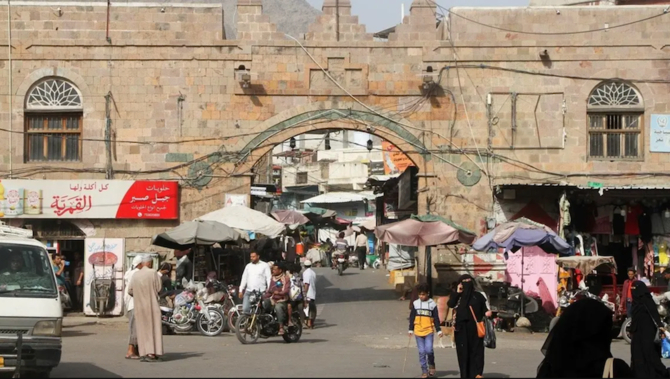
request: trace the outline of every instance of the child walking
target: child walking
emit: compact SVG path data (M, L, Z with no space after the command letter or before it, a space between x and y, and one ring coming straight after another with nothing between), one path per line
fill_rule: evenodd
M418 299L413 302L411 308L409 326L409 335L415 334L419 354L419 358L422 370L422 378L434 377L435 373L435 363L433 345L435 331L437 331L438 337L442 338L443 334L441 330L437 305L430 297L428 285L424 283L417 285Z

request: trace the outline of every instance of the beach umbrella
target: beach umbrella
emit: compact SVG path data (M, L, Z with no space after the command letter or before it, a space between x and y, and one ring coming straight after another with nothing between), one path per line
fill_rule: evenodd
M186 250L195 246L210 246L216 243L220 243L232 241L236 241L240 238L240 234L232 228L222 223L211 221L190 221L182 224L175 228L160 234L156 235L152 238L152 244L158 246L170 249L179 250Z

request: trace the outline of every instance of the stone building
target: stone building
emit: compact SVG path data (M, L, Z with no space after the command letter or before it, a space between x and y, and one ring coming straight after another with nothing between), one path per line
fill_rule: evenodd
M322 13L304 36L297 41L277 31L258 0L238 0L236 40L224 40L221 5L122 3L47 3L11 2L11 27L0 30L0 38L9 48L0 50L0 119L4 138L0 146L2 182L11 184L10 179L59 180L177 180L180 187L178 220L93 218L81 213L97 236L126 238L126 250L147 249L151 235L224 205L225 194L248 194L256 164L280 142L305 132L334 127L370 132L399 146L420 167L419 210L446 216L471 229L481 231L488 218L505 219L524 205L501 205L498 196L515 185L516 192L506 191L508 200L571 186L575 191L593 181L604 190L614 185L664 186L669 151L651 140L652 119L657 129L668 112L667 13L664 6L571 6L512 8L456 8L436 27L436 14L445 13L429 0L415 0L404 20L385 41L375 40L351 13L350 0L325 0ZM445 250L432 260L448 272L462 259ZM539 206L552 213L554 193L540 196L551 202ZM479 274L491 269L492 262L474 267ZM7 3L1 3L0 20L7 19ZM540 189L527 184L557 184Z

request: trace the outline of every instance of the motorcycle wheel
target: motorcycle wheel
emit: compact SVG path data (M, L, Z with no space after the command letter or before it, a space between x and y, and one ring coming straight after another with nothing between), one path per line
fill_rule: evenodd
M288 327L286 332L282 336L286 343L295 343L299 341L301 337L302 333L302 324L299 315L294 314L292 317L293 326Z
M243 344L252 344L256 343L260 336L260 328L257 321L252 327L248 325L251 321L252 317L248 315L241 315L238 319L235 326L237 339Z
M630 344L632 340L632 336L630 332L630 327L632 319L631 318L627 318L624 322L621 327L621 333L623 337L624 340L629 344Z
M229 330L232 334L236 332L236 323L238 319L240 314L237 309L238 308L231 308L228 313L227 319L227 323Z
M377 270L380 269L381 265L380 261L379 260L375 260L373 263L372 267Z
M222 312L215 308L209 308L207 311L211 320L211 324L207 319L204 314L200 313L196 319L196 326L198 330L202 335L211 337L220 335L223 331L225 324L225 317Z
M343 272L343 265L338 265L337 271L338 269L338 275L341 276L342 276Z

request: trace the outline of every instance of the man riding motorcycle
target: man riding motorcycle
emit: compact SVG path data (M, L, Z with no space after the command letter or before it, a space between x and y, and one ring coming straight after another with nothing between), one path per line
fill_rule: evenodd
M289 298L290 288L290 278L287 276L283 265L278 263L273 265L271 270L272 276L270 286L264 295L263 305L264 309L269 310L274 307L277 320L280 325L278 336L284 335L284 326L287 321L287 302Z
M340 232L335 242L335 248L333 252L331 261L332 265L331 269L337 269L337 259L335 259L337 255L344 255L346 260L348 261L348 255L347 250L349 246L348 242L344 238L345 235L344 232Z

